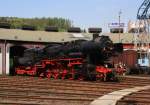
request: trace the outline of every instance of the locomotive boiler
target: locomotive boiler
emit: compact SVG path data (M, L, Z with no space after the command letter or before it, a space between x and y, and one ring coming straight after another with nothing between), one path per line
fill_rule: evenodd
M17 75L29 75L34 76L51 78L58 79L69 79L90 80L95 80L100 79L105 81L109 80L113 80L116 79L115 75L117 72L113 69L113 65L109 63L111 61L109 60L112 56L116 56L117 54L122 52L122 44L114 44L108 36L100 36L91 41L81 40L77 40L69 42L59 43L52 43L43 48L36 48L28 49L24 51L23 57L19 57L15 59L15 65L16 63L15 70Z

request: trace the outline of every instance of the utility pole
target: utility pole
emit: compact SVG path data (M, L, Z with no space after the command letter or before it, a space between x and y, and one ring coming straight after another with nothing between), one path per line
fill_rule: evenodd
M119 21L119 44L121 41L120 37L121 25L121 17L122 11L120 10L118 14L119 18L118 17Z

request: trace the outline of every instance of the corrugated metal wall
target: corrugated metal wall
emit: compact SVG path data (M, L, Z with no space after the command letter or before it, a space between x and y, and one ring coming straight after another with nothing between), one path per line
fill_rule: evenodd
M125 51L121 54L119 56L113 57L113 62L114 64L118 64L120 62L124 64L128 67L130 68L134 68L137 64L138 58L137 60L138 55L137 57L137 52L132 50L127 50Z

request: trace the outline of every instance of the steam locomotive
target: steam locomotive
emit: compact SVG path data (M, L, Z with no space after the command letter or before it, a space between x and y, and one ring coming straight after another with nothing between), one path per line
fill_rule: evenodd
M108 36L100 36L92 40L88 41L84 40L77 40L69 42L59 43L52 43L43 48L36 48L28 49L24 51L23 57L17 57L15 60L15 71L17 75L27 75L34 76L51 78L58 79L67 79L92 80L96 80L98 79L106 81L111 80L115 80L116 78L116 74L117 72L113 69L113 65L111 64L109 59L113 56L116 56L117 54L122 52L122 44L118 43L119 44L114 44Z

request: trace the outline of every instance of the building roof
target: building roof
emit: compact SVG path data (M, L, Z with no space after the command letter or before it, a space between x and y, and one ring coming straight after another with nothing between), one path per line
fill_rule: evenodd
M54 32L38 31L29 31L25 30L13 29L2 29L1 27L0 32L0 39L3 40L8 40L23 41L41 42L62 42L75 40L82 39L90 40L93 37L89 37L91 36L83 33L81 33L77 35L75 33L61 32Z
M60 32L54 32L38 31L31 31L16 29L4 29L0 28L0 40L6 40L23 41L40 42L63 42L75 40L81 39L90 40L92 39L92 34L88 33L76 33ZM118 35L120 34L106 33L101 33L101 35L105 35L110 37L114 43L122 42L123 43L133 43L134 39L133 34L129 33L125 33ZM119 39L119 35L120 37L120 42Z
M104 33L104 35L106 35L110 37L114 43L120 43L118 42L125 43L134 43L134 34L132 33L119 33L121 34L115 33Z

